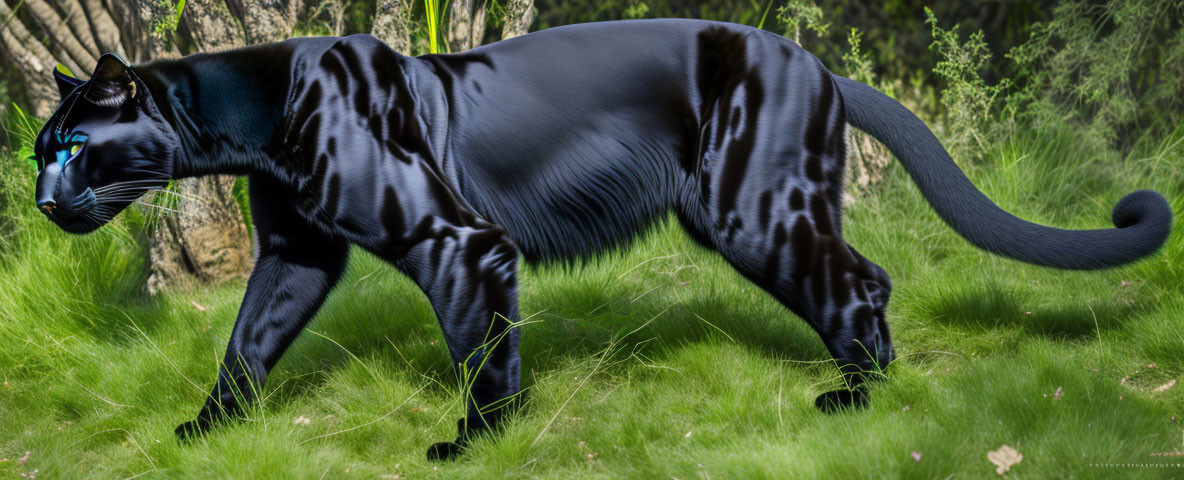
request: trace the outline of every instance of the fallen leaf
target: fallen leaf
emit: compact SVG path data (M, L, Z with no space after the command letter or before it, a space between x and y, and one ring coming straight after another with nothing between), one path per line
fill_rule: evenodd
M919 451L913 451L912 450L911 455L915 462L920 462L922 455Z
M191 305L197 310L201 312L205 312L207 309L203 306L195 301L191 301Z
M1003 445L998 449L987 453L988 459L997 466L996 473L1002 475L1006 473L1013 466L1021 462L1024 456L1013 448L1007 445Z
M29 458L31 453L30 451L26 451L24 455L19 459L18 458L18 463L23 463L27 462Z
M1151 363L1146 367L1149 368L1153 368L1151 369L1157 368L1157 364L1153 363Z
M1058 387L1054 393L1053 398L1055 400L1059 399L1062 393L1062 388L1063 387L1059 386Z
M1176 380L1174 379L1167 383L1158 387L1156 387L1153 391L1157 393L1165 391L1172 388L1176 384Z

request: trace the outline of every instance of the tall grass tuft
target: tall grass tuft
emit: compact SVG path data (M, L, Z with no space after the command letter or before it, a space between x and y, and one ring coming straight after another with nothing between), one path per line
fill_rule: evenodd
M442 53L440 37L439 31L442 24L440 14L447 6L447 0L441 5L439 0L424 0L426 22L428 37L429 53L434 54Z

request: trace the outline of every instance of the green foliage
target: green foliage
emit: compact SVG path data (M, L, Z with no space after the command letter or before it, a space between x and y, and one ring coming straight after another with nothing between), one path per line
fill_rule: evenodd
M648 5L644 2L638 2L630 5L622 14L622 19L638 19L645 18L649 10Z
M439 30L442 24L440 18L440 14L443 10L439 3L439 0L424 0L425 18L427 29L429 52L433 54L442 53L440 45L447 42L441 42Z
M784 6L778 8L777 19L786 26L786 36L791 35L795 42L801 44L801 34L802 30L812 31L819 37L825 36L830 25L830 22L823 23L823 10L812 0L789 0Z
M1066 1L1054 8L1050 22L1033 24L1028 42L1011 50L1007 56L1015 63L1015 76L1022 86L1009 100L1009 108L1025 122L1044 124L1067 121L1082 125L1086 137L1100 145L1128 152L1138 141L1152 141L1176 128L1184 111L1184 9L1183 1L1143 0L1113 0L1100 5L1078 1Z
M485 19L487 31L498 31L504 26L507 13L504 1L490 0L485 1L485 8L486 15Z
M981 73L993 57L981 30L970 35L965 42L960 41L959 24L948 30L940 27L932 11L925 7L926 23L930 25L933 38L930 48L940 56L932 72L946 82L941 97L947 120L946 125L949 129L944 138L946 147L955 154L970 155L985 148L989 132L1000 96L1010 87L1011 81L1005 78L992 85L987 84Z
M844 67L848 77L855 80L868 85L876 86L880 83L874 72L872 61L869 54L862 51L861 46L862 33L858 28L852 27L849 34L848 39L849 50L843 54L842 58ZM889 91L880 89L890 95L892 95Z
M159 35L172 35L177 29L186 4L186 0L178 0L175 4L168 0L156 0L160 5L167 8L169 12L168 14L155 19L152 26L152 31Z
M5 129L11 134L13 142L18 147L16 152L19 157L27 160L32 166L35 172L37 163L33 156L34 152L33 146L41 127L42 122L23 111L20 106L14 103L6 121Z

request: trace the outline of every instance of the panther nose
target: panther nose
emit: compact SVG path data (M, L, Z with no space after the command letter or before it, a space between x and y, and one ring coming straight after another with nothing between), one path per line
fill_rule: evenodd
M53 215L54 211L56 208L56 202L52 199L45 199L38 202L38 208L46 214L49 215Z
M46 214L51 216L57 208L57 205L54 199L58 186L59 178L62 172L60 162L53 162L46 166L39 175L36 186L35 197L38 208Z

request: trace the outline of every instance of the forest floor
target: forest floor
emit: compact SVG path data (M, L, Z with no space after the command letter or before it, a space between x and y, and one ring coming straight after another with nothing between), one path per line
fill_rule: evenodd
M211 386L246 282L150 296L144 292L145 252L142 237L115 226L86 237L67 236L31 211L16 217L17 231L0 260L0 478L36 471L37 478L199 477L204 478L706 478L998 477L987 453L1009 445L1023 456L1006 475L1017 478L1184 476L1184 385L1174 384L1184 376L1184 235L1178 227L1161 253L1130 266L1096 272L1067 272L1026 265L978 251L940 222L895 163L883 181L849 208L844 225L846 240L893 275L894 289L888 318L898 355L886 381L875 384L869 408L829 415L814 410L814 397L841 384L820 339L808 326L667 221L630 246L577 267L524 267L521 283L523 381L529 400L499 434L478 439L458 462L433 463L424 458L428 444L453 438L462 403L439 328L424 296L393 269L359 250L334 294L269 377L262 400L243 421L223 426L193 443L178 443L172 429L195 415ZM1184 127L1160 144L1119 160L1095 154L1068 135L1020 136L983 153L991 162L962 162L970 178L1002 207L1025 219L1064 228L1107 228L1111 209L1126 192L1156 188L1172 201L1178 226L1184 218Z

